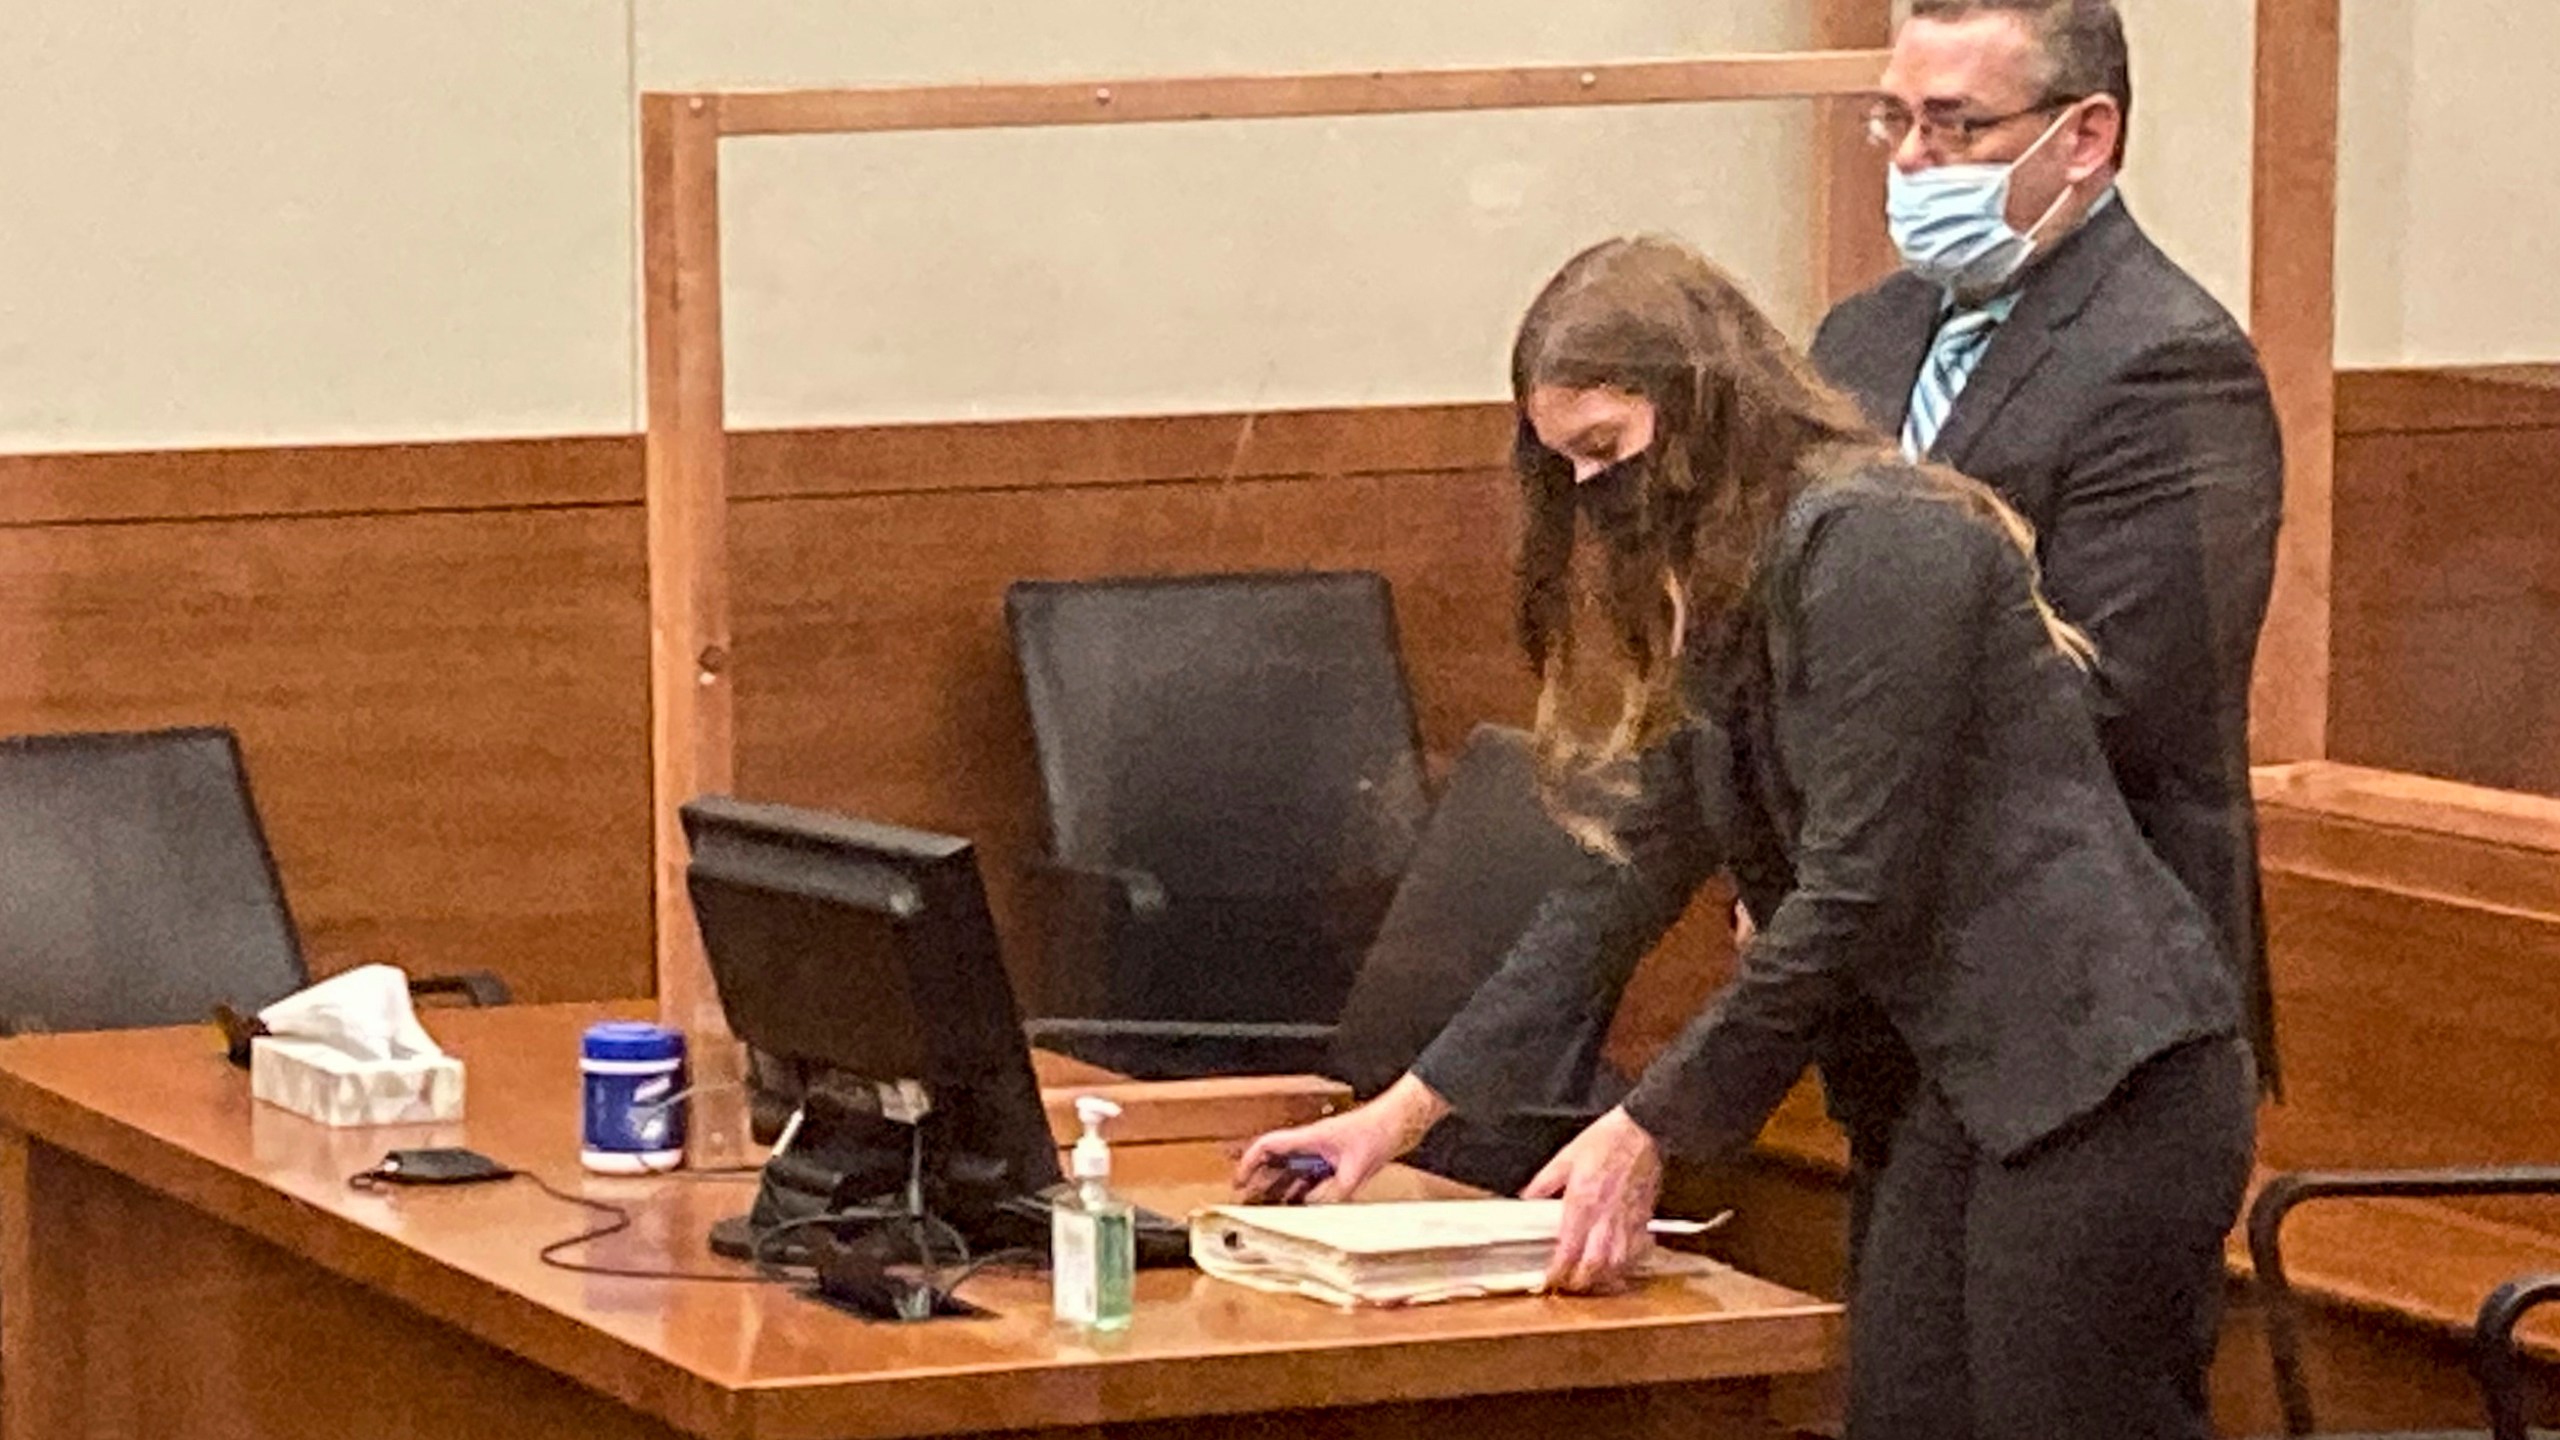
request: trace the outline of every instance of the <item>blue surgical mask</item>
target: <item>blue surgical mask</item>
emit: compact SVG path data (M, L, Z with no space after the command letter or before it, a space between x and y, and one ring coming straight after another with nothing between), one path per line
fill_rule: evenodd
M1908 270L1948 289L1964 301L1980 301L2001 291L2033 255L2040 233L2068 201L2073 187L2067 185L2044 214L2023 234L2007 222L2013 171L2059 130L2070 112L2065 110L2018 159L2003 163L1946 164L1907 173L1897 166L1888 166L1887 218L1891 236Z

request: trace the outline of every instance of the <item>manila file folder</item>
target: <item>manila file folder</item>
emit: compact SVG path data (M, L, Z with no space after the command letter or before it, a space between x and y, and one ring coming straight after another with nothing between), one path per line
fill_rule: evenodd
M1342 1307L1401 1305L1541 1291L1562 1217L1562 1201L1487 1198L1302 1206L1236 1205L1205 1208L1192 1217L1190 1235L1194 1263L1213 1277L1270 1291L1301 1295ZM1644 1264L1643 1274L1719 1269L1712 1260L1656 1250Z

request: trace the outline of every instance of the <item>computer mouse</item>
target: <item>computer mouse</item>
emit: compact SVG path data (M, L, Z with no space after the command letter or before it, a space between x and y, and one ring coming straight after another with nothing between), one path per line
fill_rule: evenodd
M1304 1152L1290 1152L1276 1157L1280 1167L1294 1178L1313 1184L1331 1178L1335 1172L1333 1165L1322 1155Z

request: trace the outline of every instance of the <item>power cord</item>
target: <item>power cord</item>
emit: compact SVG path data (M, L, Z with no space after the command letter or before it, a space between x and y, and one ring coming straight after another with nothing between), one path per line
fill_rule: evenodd
M607 1217L603 1224L547 1244L536 1253L543 1264L575 1273L620 1278L692 1281L708 1283L769 1284L798 1280L797 1276L760 1263L755 1274L651 1269L600 1264L563 1258L563 1253L627 1231L633 1223L631 1211L626 1206L582 1196L560 1189L542 1177L524 1170L511 1173L530 1181L549 1197Z
M1024 1246L1001 1249L987 1253L963 1264L941 1283L941 1292L946 1299L954 1296L957 1290L983 1269L1012 1266L1043 1268L1048 1264L1049 1256L1038 1248Z
M574 1273L619 1278L734 1284L797 1283L824 1264L793 1265L773 1258L778 1242L792 1234L814 1230L829 1233L845 1225L904 1223L923 1278L896 1298L903 1318L920 1318L956 1302L956 1290L988 1265L1043 1258L1037 1250L1019 1246L972 1259L965 1234L924 1206L924 1143L919 1129L913 1133L901 1206L852 1206L784 1221L756 1234L753 1250L754 1274L618 1266L568 1259L565 1253L627 1231L634 1224L631 1207L566 1191L534 1172L512 1168L478 1152L457 1147L393 1150L372 1168L349 1177L350 1187L368 1191L392 1186L451 1185L526 1179L549 1197L603 1217L603 1223L543 1245L536 1254L544 1265ZM743 1178L758 1172L755 1167L733 1171L653 1171L647 1173L706 1180ZM951 1259L947 1270L936 1253L937 1232L950 1241Z

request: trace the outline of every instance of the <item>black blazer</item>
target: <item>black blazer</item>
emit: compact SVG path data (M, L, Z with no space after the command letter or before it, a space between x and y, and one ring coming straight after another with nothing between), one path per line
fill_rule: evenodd
M2283 466L2276 418L2253 347L2225 310L2150 241L2118 198L2062 242L2032 271L1949 416L1931 456L1994 487L2036 527L2044 587L2058 610L2090 635L2099 649L2096 716L2106 758L2143 834L2209 913L2241 979L2262 1079L2275 1082L2275 1034L2264 937L2248 749L2249 680L2273 574ZM1940 289L1903 272L1840 304L1824 321L1810 350L1817 367L1889 435L1899 435L1911 389L1940 319Z
M1946 499L1911 467L1882 461L1860 475L1809 489L1773 539L1739 640L1722 659L1688 667L1694 722L1644 770L1638 804L1619 822L1630 863L1551 897L1503 967L1413 1067L1462 1111L1507 1107L1542 1034L1564 1013L1607 1013L1642 953L1708 873L1731 857L1762 926L1731 985L1646 1072L1625 1105L1669 1152L1707 1159L1747 1144L1807 1065L1836 1017L1861 1003L1879 1009L1978 1145L1997 1157L2014 1154L2096 1108L2144 1060L2182 1042L2238 1029L2239 991L2196 902L2145 844L2100 752L2085 676L2057 651L2034 607L2028 562L1990 521Z

